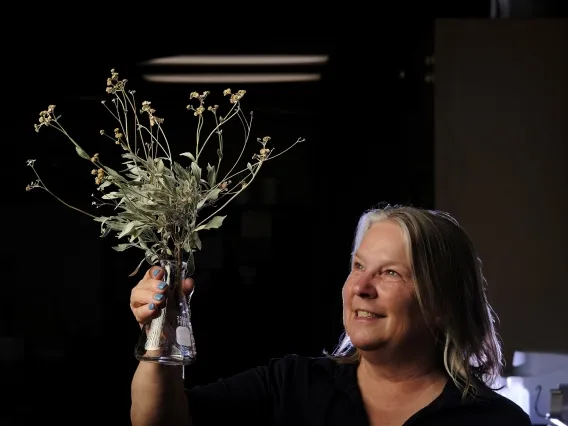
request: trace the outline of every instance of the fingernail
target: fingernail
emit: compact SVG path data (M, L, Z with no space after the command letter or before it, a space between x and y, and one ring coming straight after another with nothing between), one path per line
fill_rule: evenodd
M149 308L150 310L154 310L155 309L155 305L156 304L153 303L149 304Z
M156 294L155 296L154 294L154 299L158 301L162 300L164 296L162 295L164 294Z
M154 269L153 276L157 276L159 274L160 270L161 269L156 269L155 271Z
M158 289L163 290L167 285L167 283L166 282L162 282L158 285Z

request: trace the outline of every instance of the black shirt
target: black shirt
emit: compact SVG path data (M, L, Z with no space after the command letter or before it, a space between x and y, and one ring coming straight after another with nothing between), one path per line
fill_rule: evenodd
M274 359L266 366L258 367L204 386L199 386L186 390L194 426L230 425L321 426L364 426L369 425L358 386L356 372L357 366L353 364L339 364L328 358L315 358L290 355L280 359ZM531 426L530 418L520 407L508 399L487 388L483 389L474 399L469 397L462 403L460 390L449 379L443 392L429 405L411 417L403 426Z

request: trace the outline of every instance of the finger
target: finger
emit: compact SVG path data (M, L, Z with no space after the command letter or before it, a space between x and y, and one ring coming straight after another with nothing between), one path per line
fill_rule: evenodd
M194 288L194 280L191 278L185 278L183 282L182 290L185 296L187 297L191 292Z
M138 288L151 289L164 290L166 285L168 284L162 281L164 277L164 272L162 268L158 267L153 267L148 270L143 278L139 282L136 286Z
M164 272L163 268L162 268L158 266L152 266L152 267L148 269L144 277L144 279L153 279L160 280L163 278Z
M150 303L137 308L133 309L133 313L138 323L142 325L155 318L159 316L161 311L158 305L154 303Z
M150 289L135 288L131 293L130 305L132 309L135 309L145 305L154 304L158 307L160 307L165 303L166 297L165 290L157 290L155 291Z

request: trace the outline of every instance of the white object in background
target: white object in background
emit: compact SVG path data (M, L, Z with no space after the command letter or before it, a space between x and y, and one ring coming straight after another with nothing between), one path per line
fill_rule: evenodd
M514 402L518 405L530 416L530 392L524 386L522 377L516 377L512 376L507 378L507 384L505 388L499 391L500 394Z

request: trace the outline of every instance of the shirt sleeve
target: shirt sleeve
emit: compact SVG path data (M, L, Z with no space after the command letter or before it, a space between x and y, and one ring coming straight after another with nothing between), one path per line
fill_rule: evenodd
M275 403L279 398L287 368L285 359L275 359L265 366L256 367L230 377L221 379L209 384L186 389L186 394L193 426L208 426L234 424L261 425L268 425L272 423Z

